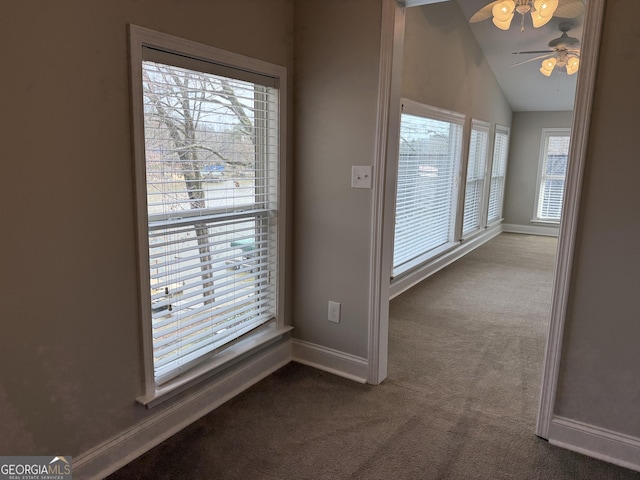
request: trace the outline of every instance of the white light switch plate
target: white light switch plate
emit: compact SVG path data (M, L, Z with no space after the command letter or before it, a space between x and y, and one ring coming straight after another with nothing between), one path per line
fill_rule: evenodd
M368 165L363 166L359 166L353 165L352 169L351 188L365 188L369 189L372 188L372 166Z
M335 323L340 323L341 304L338 302L333 301L329 301L328 304L328 320Z

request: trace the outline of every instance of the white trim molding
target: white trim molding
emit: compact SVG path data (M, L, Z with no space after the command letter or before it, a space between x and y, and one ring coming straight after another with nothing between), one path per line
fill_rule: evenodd
M539 409L535 434L548 440L555 405L564 328L570 288L573 257L577 234L579 208L583 175L587 149L600 40L604 16L604 8L605 0L591 0L586 4L586 9L579 76L577 81L576 96L568 166L565 187L565 196L560 226L555 280L549 332L543 368Z
M406 7L412 7L425 5L429 4L438 3L444 2L449 0L405 0L405 3Z
M368 359L369 371L366 377L369 384L377 385L387 377L388 351L389 282L393 250L393 220L394 214L396 173L399 136L401 71L404 36L404 7L394 0L383 0L382 7L376 131L374 165L375 179L372 197L370 280L369 284L368 341Z
M559 416L553 416L549 431L549 443L564 448L633 470L640 471L640 438L630 436Z
M369 365L367 359L349 354L308 342L296 339L292 339L292 360L299 363L340 376L359 383L367 383L369 371Z
M558 237L559 233L559 226L532 225L510 224L502 224L502 231L508 233L514 233L531 235L550 236L554 237Z
M215 409L251 386L287 364L291 361L291 341L287 340L274 347L268 348L241 364L226 374L181 399L166 409L151 414L142 421L90 450L73 458L73 479L101 479L114 472L187 426Z

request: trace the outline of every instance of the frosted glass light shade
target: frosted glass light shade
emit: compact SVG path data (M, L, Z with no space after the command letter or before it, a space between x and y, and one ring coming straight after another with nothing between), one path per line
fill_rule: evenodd
M508 30L510 27L511 22L514 15L513 12L508 18L506 21L500 21L496 20L496 17L493 18L493 22L495 26L503 30Z
M555 57L551 57L544 60L542 62L540 70L541 73L546 76L550 76L557 63Z
M492 11L493 16L494 24L508 22L510 23L513 17L513 13L515 9L515 2L512 0L504 0L498 3L493 6Z
M569 59L566 66L567 72L568 75L572 75L576 73L578 71L579 67L579 58L574 56L573 56L569 58Z
M550 19L552 17L558 6L558 0L534 0L533 4L536 11L542 18Z
M552 16L546 17L541 16L537 10L531 12L533 27L535 28L539 28L547 23L551 20Z

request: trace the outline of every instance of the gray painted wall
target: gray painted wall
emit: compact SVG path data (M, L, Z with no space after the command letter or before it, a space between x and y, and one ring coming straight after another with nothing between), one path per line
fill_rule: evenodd
M531 221L534 215L535 198L538 168L543 128L571 128L573 111L567 112L514 112L510 138L510 147L504 205L504 223L532 227Z
M288 67L293 71L293 2L289 0L220 0L202 1L154 0L128 1L68 0L58 2L38 0L26 2L3 2L0 18L0 62L3 66L0 91L3 173L0 177L0 220L5 232L1 237L2 323L0 358L0 454L46 455L61 451L75 456L144 419L150 412L134 401L143 392L141 342L139 333L130 122L127 23L133 23ZM171 400L153 412L171 405Z
M369 292L371 236L372 190L350 188L351 165L372 165L374 161L380 46L381 2L368 0L327 0L320 2L297 2L295 8L295 114L296 122L294 202L294 239L295 249L293 314L296 338L365 358L368 354ZM342 318L339 324L327 322L327 304L329 300L340 302L342 306Z
M406 25L404 50L402 86L402 96L421 103L458 112L473 118L510 126L512 111L497 82L461 10L456 2L446 2L406 9Z
M640 52L636 47L640 38L640 3L635 0L618 0L607 2L584 179L580 208L578 238L575 253L556 407L557 414L600 427L640 438L640 321L640 214L638 210L640 203L640 163L638 159L638 126L640 122Z

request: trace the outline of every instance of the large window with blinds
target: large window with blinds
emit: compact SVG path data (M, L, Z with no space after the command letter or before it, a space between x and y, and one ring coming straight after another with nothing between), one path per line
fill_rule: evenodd
M465 194L463 212L463 224L462 233L463 237L467 236L480 230L484 225L484 211L487 185L486 178L490 123L472 119L469 146L467 167L466 171Z
M459 114L430 107L407 100L403 100L401 119L396 206L393 266L393 276L398 275L452 246L454 239L464 116Z
M160 388L215 357L248 335L278 326L279 255L281 150L283 69L196 44L141 29L132 31L139 44L132 41L132 66L134 101L134 132L136 139L136 168L143 324L152 388Z
M506 173L508 156L510 131L508 127L496 125L494 139L488 202L487 211L487 225L500 221L502 217Z
M539 170L534 221L556 223L560 221L564 196L564 189L570 141L570 129L543 129L542 136Z

